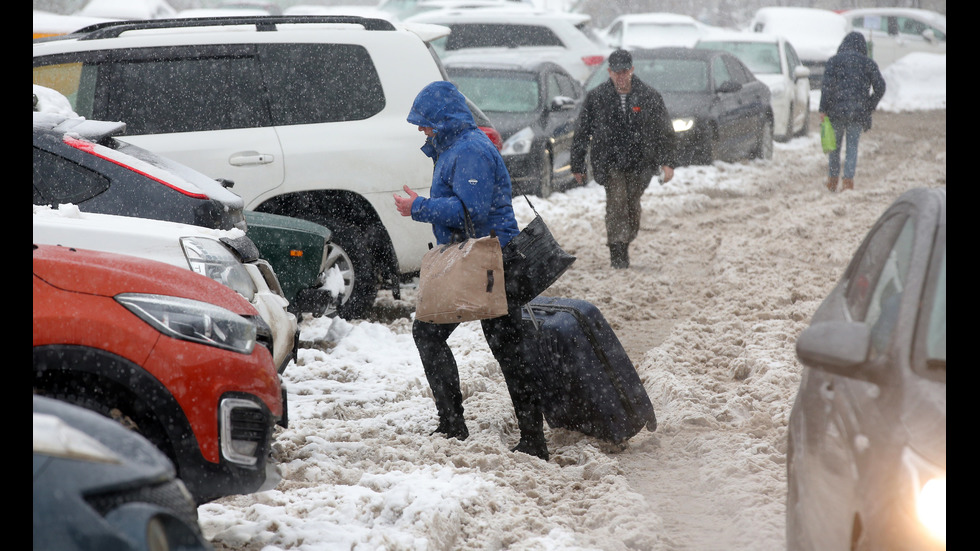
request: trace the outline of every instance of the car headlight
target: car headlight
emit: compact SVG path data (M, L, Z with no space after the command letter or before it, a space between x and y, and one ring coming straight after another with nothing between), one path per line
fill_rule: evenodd
M946 543L946 478L930 479L920 490L916 498L916 511L918 519L934 538Z
M230 311L212 304L185 298L150 294L123 293L114 298L132 313L164 334L177 339L189 341L250 355L256 343L257 330L252 322Z
M530 127L526 127L513 135L505 141L501 149L501 155L508 155L527 154L531 149L534 137L534 132Z
M180 241L186 258L191 269L195 272L208 277L234 290L251 302L256 291L255 285L250 275L235 255L223 244L217 240L200 237L182 237Z
M695 124L695 118L676 118L672 120L673 130L677 133L684 132L689 130L693 128Z
M930 536L946 545L946 473L944 468L937 466L907 447L903 450L902 463L909 474L909 480L912 485L911 491L914 498L915 515L919 522Z

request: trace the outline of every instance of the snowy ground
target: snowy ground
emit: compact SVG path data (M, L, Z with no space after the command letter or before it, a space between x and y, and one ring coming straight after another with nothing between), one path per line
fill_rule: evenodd
M888 78L889 92L870 132L862 136L855 192L829 194L823 186L826 162L815 134L777 145L773 161L679 168L672 183L647 189L641 235L631 248L632 268L611 271L604 242L604 191L595 183L533 202L563 245L579 259L547 295L584 298L598 305L624 342L656 408L661 427L654 433L643 430L622 450L573 432L546 429L552 455L550 462L507 451L519 438L504 382L476 323L462 325L450 339L459 364L470 438L464 442L429 436L437 417L410 333L414 287L405 285L401 302L383 296L371 321L304 320L299 360L284 372L289 394L290 428L277 433L276 453L284 480L275 490L217 501L200 507L201 525L217 549L487 550L776 550L784 547L785 452L787 420L802 370L794 355L794 341L874 220L905 189L946 184L945 55L939 79L939 59L931 55L895 68ZM525 202L514 202L522 226L532 218Z

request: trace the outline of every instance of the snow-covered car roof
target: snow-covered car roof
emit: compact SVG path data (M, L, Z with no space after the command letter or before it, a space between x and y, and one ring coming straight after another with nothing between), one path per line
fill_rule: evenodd
M778 35L770 33L757 33L730 31L713 31L701 37L698 42L716 41L735 42L764 43L778 43L782 37Z
M430 23L453 22L478 22L531 23L553 21L567 21L574 25L580 25L591 21L589 14L517 9L507 6L498 8L464 9L451 9L426 12L406 19L405 21Z
M922 20L939 29L946 33L946 16L933 11L911 8L861 8L846 11L841 14L848 18L859 16L866 16L871 15L908 17Z

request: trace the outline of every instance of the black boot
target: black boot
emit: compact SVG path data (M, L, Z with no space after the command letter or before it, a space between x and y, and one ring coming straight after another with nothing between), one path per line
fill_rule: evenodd
M612 243L607 246L609 246L610 252L611 266L616 269L624 269L629 267L628 243Z
M468 439L469 433L465 423L461 418L450 421L441 418L438 427L429 435L432 436L438 434L445 436L447 438L455 438L462 441Z
M537 457L545 461L549 460L549 453L546 441L543 435L535 437L522 437L517 445L510 451L523 453Z

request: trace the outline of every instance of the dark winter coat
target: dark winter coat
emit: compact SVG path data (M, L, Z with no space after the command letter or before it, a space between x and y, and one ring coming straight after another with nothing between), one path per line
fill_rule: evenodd
M429 198L419 197L412 203L411 216L415 221L431 223L438 244L451 243L454 232L460 233L465 226L464 204L474 225L476 237L488 236L493 229L504 247L519 231L511 202L511 180L500 153L484 132L477 127L463 95L449 81L437 81L426 86L417 96L407 119L413 125L433 128L436 136L427 140L421 151L435 160L432 184Z
M869 57L866 39L861 33L855 31L846 35L839 48L837 54L831 57L826 64L822 85L819 111L826 114L835 123L860 123L865 130L871 129L872 114L885 92L885 83L877 64Z
M595 177L601 184L610 170L636 172L661 166L676 167L675 156L676 152L675 137L671 120L661 95L634 75L631 90L627 97L626 112L621 109L620 97L611 79L606 81L588 93L578 120L573 141L571 168L573 173L586 173L585 159L591 145L591 162Z

